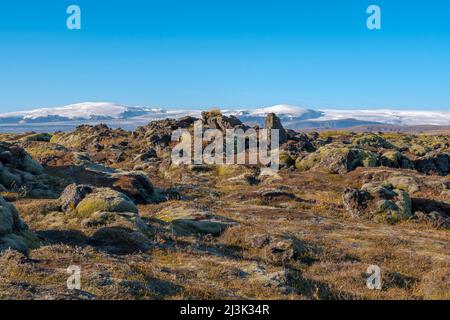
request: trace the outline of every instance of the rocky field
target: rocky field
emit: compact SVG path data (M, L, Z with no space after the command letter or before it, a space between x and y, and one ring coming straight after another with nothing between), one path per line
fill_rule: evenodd
M227 165L174 165L170 159L172 131L178 128L192 129L195 118L155 121L132 132L100 125L79 127L72 132L8 134L0 134L0 299L450 299L450 133L442 132L433 135L398 133L355 133L346 131L301 133L283 128L276 115L269 114L265 127L281 130L281 169L277 172L262 166ZM216 112L202 113L203 127L220 129L247 128L239 119ZM382 273L382 290L368 290L366 269L371 265L379 266ZM81 290L67 290L68 267L73 265L81 267Z

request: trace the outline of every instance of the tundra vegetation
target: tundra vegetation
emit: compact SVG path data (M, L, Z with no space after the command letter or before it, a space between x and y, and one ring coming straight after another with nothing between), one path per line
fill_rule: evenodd
M280 170L276 172L262 165L176 165L171 162L172 132L181 128L193 133L194 117L154 121L131 132L102 125L83 125L71 132L0 134L0 298L5 299L450 299L450 294L450 134L444 131L434 135L399 133L355 133L347 131L301 133L285 129L275 114L268 114L266 128L280 130ZM238 118L225 116L218 110L202 113L203 129L249 129ZM366 287L367 269L371 265L380 266L382 276L382 290L370 290ZM67 268L72 265L81 267L81 290L67 290Z

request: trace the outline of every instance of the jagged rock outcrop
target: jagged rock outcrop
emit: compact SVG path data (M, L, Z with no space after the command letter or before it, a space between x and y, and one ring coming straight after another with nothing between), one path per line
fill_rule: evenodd
M245 125L236 117L232 115L228 116L222 115L220 111L216 111L212 110L213 111L206 111L202 112L202 119L205 129L218 129L224 132L228 129L240 129L247 130L249 127Z
M132 133L132 137L133 141L137 141L141 146L147 146L163 148L167 147L171 142L171 137L174 130L181 129L186 129L193 125L197 118L188 116L178 119L167 119L155 121L151 122L145 126L139 127Z
M78 151L97 152L117 148L117 147L126 148L131 133L121 129L113 129L104 124L94 125L82 125L77 127L74 131L66 133L55 133L50 140L51 143L58 144L71 149Z
M274 129L279 130L279 143L280 145L286 143L288 140L288 135L282 124L280 119L277 117L275 113L269 113L266 118L264 128L270 130ZM270 136L270 132L269 130L269 134Z

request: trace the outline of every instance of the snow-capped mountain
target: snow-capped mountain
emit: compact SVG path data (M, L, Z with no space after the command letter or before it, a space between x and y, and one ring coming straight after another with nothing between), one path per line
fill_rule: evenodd
M268 107L252 109L222 109L223 114L237 116L245 123L263 125L266 115L272 112L277 114L285 126L293 129L326 127L331 128L342 128L354 126L377 124L386 124L402 126L415 125L450 125L450 111L423 111L373 110L346 110L328 109L316 110L290 105L282 104ZM202 109L166 109L141 106L127 106L113 103L95 102L86 102L59 107L35 109L30 111L22 111L0 114L0 125L35 125L44 124L48 126L60 124L89 123L104 122L108 124L135 126L141 125L155 119L172 118L177 118L188 115L200 117Z
M172 112L157 108L139 107L140 106L133 107L110 103L85 102L85 103L72 104L66 106L51 108L42 108L29 111L23 111L0 114L0 123L21 123L19 124L34 123L63 122L68 121L81 121L122 120L136 118L145 116L149 116L157 118L161 117L165 117L172 114L177 115L177 112Z

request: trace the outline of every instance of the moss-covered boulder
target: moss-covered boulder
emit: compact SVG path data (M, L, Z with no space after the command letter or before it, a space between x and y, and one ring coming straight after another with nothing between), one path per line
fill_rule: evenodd
M413 145L409 147L409 152L417 156L425 156L429 151L430 153L431 149L418 144L413 144Z
M295 161L289 154L285 153L281 153L279 157L279 164L280 168L289 168L294 166L295 165Z
M82 221L82 225L92 231L92 235L89 239L89 244L109 253L118 254L128 254L147 250L151 248L151 241L148 236L153 236L153 232L149 226L135 213L129 212L97 212Z
M35 142L33 141L42 142L50 142L52 135L48 133L33 133L31 134L21 138L20 140L24 142Z
M391 223L392 224L402 220L409 219L412 215L412 201L407 191L396 189L391 184L375 183L367 183L360 190L351 188L347 188L344 192L343 197L343 203L345 208L352 218L364 218L379 222Z
M372 152L357 148L348 147L341 145L331 144L320 148L315 152L306 156L306 157L297 159L295 164L297 169L303 171L313 169L324 169L333 174L343 174L352 171L358 167L374 167L378 165L378 156Z
M37 162L22 148L14 144L0 142L0 184L9 189L18 188L33 181L35 177L41 175L43 172L43 167Z
M157 218L162 220L171 224L174 232L180 235L206 235L219 236L230 226L236 224L235 222L220 216L215 215L205 212L189 208L179 207L172 207L160 211L156 216Z
M416 178L409 176L398 174L397 175L393 175L388 178L387 178L386 182L391 185L396 189L406 191L410 194L416 193L416 192L420 191L420 186Z
M369 147L379 149L392 149L396 147L393 144L382 137L376 134L373 134L365 133L360 135L359 135L353 139L352 144L359 147Z
M450 173L450 155L446 153L434 152L426 155L426 156L416 159L414 162L415 169L420 172L431 175L436 175L445 176Z
M82 201L80 201L76 207L76 209L79 215L87 217L97 212L126 212L137 213L138 209L131 199L124 194L108 188L96 188L93 192L86 195Z
M402 155L400 152L396 151L388 151L384 153L383 153L380 159L381 165L384 166L394 168L398 168L401 166L402 162Z
M19 213L13 205L5 201L1 195L0 198L0 252L7 249L11 249L26 253L27 253L30 248L35 248L39 246L39 240L28 230L28 226L19 218Z

